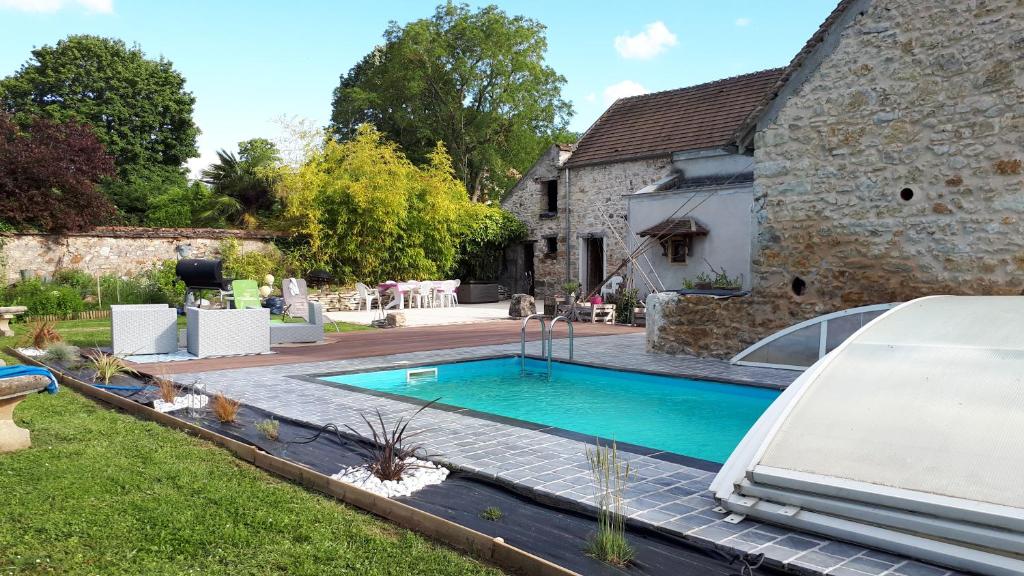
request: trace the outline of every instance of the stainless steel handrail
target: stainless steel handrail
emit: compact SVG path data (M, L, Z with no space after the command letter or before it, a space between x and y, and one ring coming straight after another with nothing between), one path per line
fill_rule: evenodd
M521 373L525 373L526 332L530 319L537 318L541 326L541 357L545 355L546 346L548 342L547 333L547 327L544 321L546 315L537 313L528 316L523 320L521 330Z
M548 328L547 335L548 342L547 345L547 360L548 376L550 377L552 365L553 347L553 336L555 324L560 320L564 321L568 327L569 350L569 359L573 360L573 346L574 340L573 333L574 331L572 322L565 316L557 316L552 319Z

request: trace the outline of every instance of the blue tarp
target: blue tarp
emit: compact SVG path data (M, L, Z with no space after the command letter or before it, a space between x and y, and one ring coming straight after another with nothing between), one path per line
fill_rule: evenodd
M34 375L45 376L51 381L45 390L51 394L56 394L58 390L58 383L56 379L50 371L44 368L30 365L16 365L12 366L0 366L0 379L22 376L32 376Z

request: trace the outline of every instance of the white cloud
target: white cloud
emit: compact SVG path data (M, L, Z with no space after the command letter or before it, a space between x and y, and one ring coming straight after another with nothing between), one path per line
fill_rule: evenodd
M80 6L89 12L98 13L113 13L113 0L0 0L0 9L8 9L26 12L51 13L66 7L74 5Z
M751 18L742 17L735 20L735 25L738 27L745 27L749 26L752 22Z
M677 36L671 32L663 22L656 21L647 25L644 31L632 36L626 35L617 36L614 40L614 47L623 58L630 59L650 59L664 51L668 48L677 44Z
M631 96L646 94L648 90L640 84L631 80L625 80L607 87L603 92L603 99L606 106L612 104L618 99Z
M592 92L590 93L589 93L584 97L587 102L595 102L597 97L596 93Z

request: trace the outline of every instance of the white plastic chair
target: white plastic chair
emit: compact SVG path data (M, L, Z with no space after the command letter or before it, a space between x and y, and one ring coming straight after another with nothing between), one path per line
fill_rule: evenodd
M368 311L372 309L372 304L375 299L380 307L380 296L379 289L372 289L362 283L357 282L356 285L359 301L359 309L361 309L364 302Z
M446 280L441 283L441 288L437 291L440 299L441 306L446 307L452 306L453 307L458 305L458 300L456 290L461 283L457 278L456 280Z
M600 294L603 300L604 299L611 295L615 294L623 281L622 277L618 275L612 277L601 287Z
M429 281L424 281L418 283L410 292L410 307L416 306L422 308L432 306L434 283Z

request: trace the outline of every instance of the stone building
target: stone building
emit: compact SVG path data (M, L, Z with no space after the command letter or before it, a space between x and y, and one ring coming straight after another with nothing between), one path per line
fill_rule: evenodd
M514 282L515 278L532 278L537 297L553 296L568 279L580 282L585 292L597 291L609 276L622 275L645 295L649 290L681 289L683 281L708 271L706 260L749 283L753 192L752 160L730 145L730 139L783 73L779 68L684 88L617 100L587 131L574 148L559 146L551 147L505 197L502 205L517 215L529 228L528 242L506 254L506 282L519 292L531 292L528 281Z
M793 60L771 91L735 134L734 144L754 160L754 222L751 296L718 300L663 294L649 298L649 346L654 350L728 356L776 330L814 316L862 305L906 300L930 294L1020 294L1024 285L1024 21L1024 7L1019 0L952 2L944 0L843 0Z

